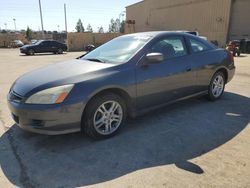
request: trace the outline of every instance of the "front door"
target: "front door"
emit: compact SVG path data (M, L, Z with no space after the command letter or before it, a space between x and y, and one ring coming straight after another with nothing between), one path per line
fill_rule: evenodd
M51 41L43 41L39 46L39 50L40 48L39 52L43 53L44 52L50 52L51 51L50 42Z
M145 66L140 66L141 63L139 63L136 69L137 87L137 109L139 110L145 108L163 104L194 93L194 89L196 78L196 74L192 70L192 62L188 54L188 53L184 38L181 36L175 36L171 37L166 37L162 38L157 41L149 48L148 53L154 52L158 52L164 54L164 61L158 64L149 64Z

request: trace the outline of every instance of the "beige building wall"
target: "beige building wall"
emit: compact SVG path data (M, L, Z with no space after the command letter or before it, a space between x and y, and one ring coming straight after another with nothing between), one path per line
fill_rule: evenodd
M0 47L11 47L11 42L15 40L21 40L24 44L28 44L30 42L26 39L25 34L19 33L18 34L14 33L0 33ZM44 34L46 35L38 34L32 34L32 39L40 40L43 39L51 39L53 38L52 34Z
M136 20L136 24L134 25L130 24L126 24L125 31L125 33L130 33L143 31L147 31L149 30L147 27L146 20L147 14L147 10L145 5L145 1L143 1L138 3L137 3L126 8L126 20Z
M26 42L26 43L28 42L24 35L22 34L15 34L3 33L5 34L1 33L0 34L0 47L9 47L11 46L11 42L15 40L21 40L22 42Z
M83 51L88 44L93 44L97 46L98 46L107 42L121 35L123 35L119 33L68 33L67 38L68 51ZM20 40L25 43L28 43L27 39L26 39L24 34L9 34L11 33L1 34L0 32L0 47L10 47L12 41L16 40ZM35 35L34 33L33 35L33 39L52 39L53 37L52 35L48 34L46 34L43 38L43 35L39 34Z
M208 37L209 40L217 40L220 46L224 46L227 40L228 36L228 32L230 25L231 0L144 0L144 1L131 6L127 6L127 20L135 20L135 25L127 24L126 29L127 32L136 32L156 30L183 30L198 31L200 35Z
M97 46L98 46L111 40L121 35L122 34L116 33L68 33L67 38L68 51L83 51L88 44L93 44Z

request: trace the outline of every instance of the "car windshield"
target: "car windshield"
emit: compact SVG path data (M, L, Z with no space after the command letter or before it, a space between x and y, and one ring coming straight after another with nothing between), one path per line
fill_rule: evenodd
M38 40L40 41L37 41L33 44L39 44L37 45L41 44L44 40Z
M101 62L118 63L124 63L126 62L134 56L138 50L142 48L142 47L153 37L149 36L129 35L131 36L124 36L116 38L105 44L99 47L93 51L87 54L83 57L80 59L84 60L87 60Z

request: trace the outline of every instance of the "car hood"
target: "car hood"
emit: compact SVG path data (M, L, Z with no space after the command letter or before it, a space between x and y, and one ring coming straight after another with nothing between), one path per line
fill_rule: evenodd
M25 96L31 92L35 92L44 89L61 85L70 84L79 82L90 79L99 75L101 70L104 70L110 67L115 66L115 64L103 63L81 60L70 60L72 61L67 61L50 65L43 68L38 69L25 74L16 80L11 89L16 93L22 96Z

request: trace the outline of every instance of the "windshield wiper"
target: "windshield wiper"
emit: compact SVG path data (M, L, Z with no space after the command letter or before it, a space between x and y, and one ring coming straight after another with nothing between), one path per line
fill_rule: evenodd
M97 58L90 58L85 60L96 62L107 63L105 61Z

